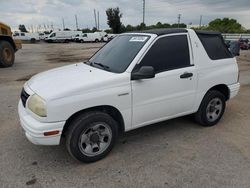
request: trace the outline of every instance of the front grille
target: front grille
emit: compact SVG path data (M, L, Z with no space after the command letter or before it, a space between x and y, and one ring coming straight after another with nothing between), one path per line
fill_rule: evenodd
M25 92L24 87L21 92L21 100L24 107L26 107L26 102L29 97L29 94Z

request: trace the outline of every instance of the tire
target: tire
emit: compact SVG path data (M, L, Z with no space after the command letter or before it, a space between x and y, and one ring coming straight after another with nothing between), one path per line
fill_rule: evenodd
M195 119L197 123L201 124L203 126L213 126L217 124L220 120L223 115L225 110L226 104L225 96L220 92L215 90L210 90L212 91L208 91L208 92L203 99L198 110L195 115Z
M15 56L15 52L12 46L9 42L5 41L0 41L0 67L10 67L14 64Z
M32 43L36 43L36 39L35 38L31 38L30 42Z
M68 43L69 43L69 40L67 39L63 42Z
M97 39L95 39L95 42L98 43L100 41Z
M82 162L88 163L97 161L105 157L112 149L117 139L118 135L118 125L116 121L112 117L105 113L96 111L88 112L76 117L70 124L69 129L66 134L66 146L68 151L72 157Z
M80 43L84 43L84 40L82 39L81 38Z

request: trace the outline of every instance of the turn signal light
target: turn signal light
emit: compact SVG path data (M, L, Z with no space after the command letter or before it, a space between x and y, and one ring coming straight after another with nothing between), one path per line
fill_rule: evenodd
M55 130L55 131L44 132L44 136L50 136L59 134L60 131L59 130Z

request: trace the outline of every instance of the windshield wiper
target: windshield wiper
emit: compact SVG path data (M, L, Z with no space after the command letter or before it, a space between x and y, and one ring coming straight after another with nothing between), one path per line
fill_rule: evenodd
M91 61L92 64L97 65L101 67L106 70L109 69L109 66L105 65L101 63L92 62L94 63L92 63Z

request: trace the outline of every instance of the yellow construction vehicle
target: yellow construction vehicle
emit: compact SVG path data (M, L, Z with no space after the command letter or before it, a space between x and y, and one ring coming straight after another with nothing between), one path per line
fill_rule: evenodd
M12 38L12 34L11 29L8 25L5 24L0 22L0 67L9 67L13 65L15 58L15 52L23 47L20 40L15 40Z

